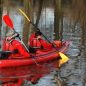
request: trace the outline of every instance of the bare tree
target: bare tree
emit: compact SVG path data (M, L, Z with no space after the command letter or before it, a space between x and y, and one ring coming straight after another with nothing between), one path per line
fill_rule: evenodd
M72 5L72 15L73 21L78 22L81 24L83 24L83 20L85 20L86 22L86 12L85 5L83 1L84 0L73 0Z
M61 10L61 0L54 0L54 6L55 4L54 8L55 12L54 10L54 31L56 34L55 39L59 39L60 37L59 32L61 28L61 24L60 26L61 22L61 17L62 19Z
M30 24L25 18L25 22L23 30L23 40L26 45L27 45L28 39L28 37L30 33L31 27L30 28ZM24 11L30 19L31 21L32 16L31 18L32 12L32 8L33 10L32 5L32 0L28 1L30 0L24 0Z
M2 0L0 0L0 27L2 23ZM0 30L1 30L1 29L0 28Z
M43 0L39 0L38 9L36 22L36 26L38 27L39 22L40 18L43 5Z

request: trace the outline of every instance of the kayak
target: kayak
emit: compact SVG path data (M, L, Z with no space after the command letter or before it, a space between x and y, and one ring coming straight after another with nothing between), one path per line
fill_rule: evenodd
M59 56L58 52L60 52L65 53L67 50L70 44L70 43L71 42L67 41L61 44L63 45L59 48L56 49L59 51L57 51L53 48L52 50L48 51L37 51L36 55L33 55L32 58L28 59L8 59L0 60L0 79L2 82L3 86L21 86L24 81L25 80L29 81L33 83L37 83L40 78L46 75L55 70L59 67Z
M67 41L66 42L65 41L59 49L57 46L57 50L54 48L52 48L52 49L48 51L44 51L38 50L36 54L32 54L32 57L27 59L4 59L0 60L0 68L12 67L25 66L29 65L29 66L34 64L34 65L48 63L49 61L49 64L51 60L51 64L53 60L58 61L59 57L59 56L58 52L62 52L63 54L68 48L70 43L71 42Z

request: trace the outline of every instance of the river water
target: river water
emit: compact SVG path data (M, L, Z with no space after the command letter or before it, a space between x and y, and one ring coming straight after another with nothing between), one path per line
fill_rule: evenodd
M64 64L61 68L59 72L59 74L62 80L64 85L62 86L86 86L86 48L85 50L86 44L86 35L83 35L83 31L81 30L83 30L80 26L80 24L75 24L77 25L73 28L72 29L73 25L71 23L70 25L70 20L66 15L63 20L63 31L62 36L63 34L63 40L67 40L71 41L71 43L67 53L66 53L70 59L68 63ZM11 10L10 13L10 15L14 22L14 26L16 30L17 31L21 34L22 33L23 23L23 16L19 15L20 14L15 11ZM31 86L57 86L55 80L53 80L53 77L54 73L50 73L52 74L46 76L46 77L41 78L37 84L33 85L31 83ZM48 24L47 27L49 26L51 26L47 23ZM46 20L48 20L47 17ZM53 15L52 13L51 16ZM27 84L26 86L28 86ZM21 36L22 38L22 35ZM52 38L52 35L51 36Z
M75 28L71 28L74 26L72 25L71 27L70 23L70 19L67 17L66 16L63 20L63 40L70 40L71 42L70 46L67 53L66 53L70 59L68 63L64 64L61 68L59 72L59 74L62 80L63 84L63 86L86 86L86 75L85 77L86 73L86 48L85 50L86 44L86 36L85 34L82 38L83 31L81 30L83 30L80 26L79 24L76 24ZM57 83L56 85L54 81L53 83L52 77L49 77L49 79L44 80L46 84L45 86L58 86ZM44 86L42 84L40 81L39 83L41 83L41 85L39 86ZM47 82L51 83L47 85ZM84 44L83 42L84 40ZM38 86L40 85L36 85Z
M64 30L63 35L64 39L70 39L72 42L68 52L67 53L70 58L70 61L61 68L60 73L61 76L64 82L64 86L86 86L85 78L86 78L85 74L86 72L86 53L85 55L86 48L85 50L86 42L86 38L85 40L86 35L85 34L82 38L83 31L81 30L83 30L80 26L79 24L76 24L75 28L71 28L70 23L69 25L70 21L68 21L67 17L64 23ZM84 44L83 42L82 40L84 40Z

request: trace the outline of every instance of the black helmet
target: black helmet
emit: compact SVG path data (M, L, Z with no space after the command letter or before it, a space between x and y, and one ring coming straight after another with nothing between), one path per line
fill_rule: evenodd
M18 36L19 34L13 30L9 30L6 35L6 37L9 37L14 38Z
M43 34L39 31L36 31L35 35L38 36Z
M6 33L6 37L9 37L14 35L15 33L15 31L14 30L10 30Z

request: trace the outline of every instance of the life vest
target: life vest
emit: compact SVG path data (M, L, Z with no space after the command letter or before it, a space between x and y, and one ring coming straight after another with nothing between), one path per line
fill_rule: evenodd
M35 35L35 33L33 33L30 37L28 43L29 41L29 46L35 48L39 48L40 50L40 47L43 51L43 49L46 50L50 50L52 47L52 45L43 39L41 38L42 39L37 39Z
M42 44L41 44L40 40L36 39L38 38L33 38L30 42L30 46L34 48L41 48Z
M56 45L59 49L62 45L62 42L60 41L55 41L52 43L56 44Z
M23 45L17 40L13 39L13 40L9 42L10 41L5 41L5 44L3 45L5 45L3 49L3 50L7 51L5 50L10 51L14 52L14 53L9 55L9 58L29 58L30 56L29 52L27 52ZM16 52L15 53L15 51L16 51Z

